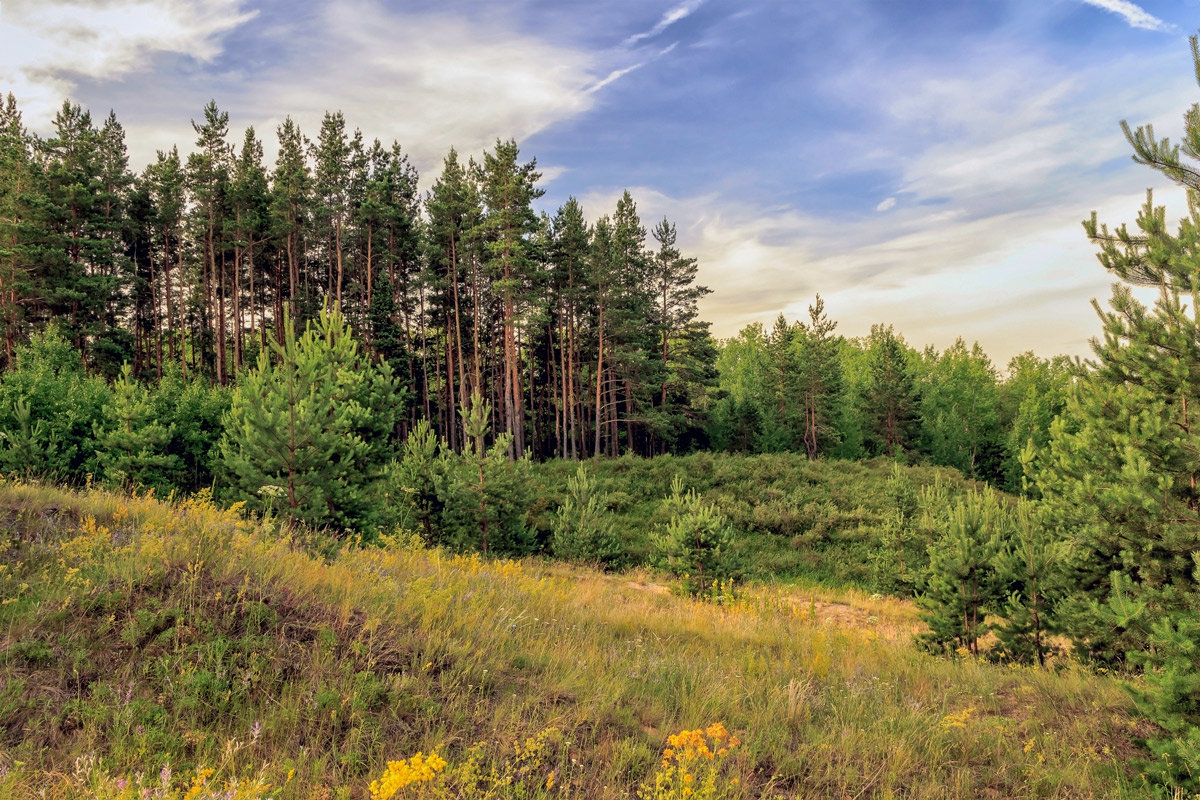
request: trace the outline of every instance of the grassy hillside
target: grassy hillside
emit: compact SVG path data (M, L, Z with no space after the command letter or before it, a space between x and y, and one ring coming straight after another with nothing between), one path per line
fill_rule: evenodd
M491 562L429 550L409 541L315 558L297 542L198 499L178 505L93 491L81 493L9 483L0 491L0 797L197 797L365 798L393 760L390 784L376 786L378 796L412 778L396 797L635 797L688 797L922 798L1139 796L1130 762L1139 727L1126 696L1111 679L1070 668L1055 672L932 658L908 644L916 615L907 603L850 592L759 587L722 606L676 597L647 573L607 576L541 561Z

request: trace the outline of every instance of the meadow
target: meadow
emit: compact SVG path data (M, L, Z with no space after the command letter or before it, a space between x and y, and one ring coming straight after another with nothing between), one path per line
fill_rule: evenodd
M203 494L177 503L90 488L76 491L8 481L0 492L0 796L16 798L251 798L524 797L1078 798L1146 796L1137 763L1140 739L1151 734L1117 680L1063 660L1048 669L928 655L911 642L921 624L911 603L851 588L753 581L719 587L708 599L679 596L661 576L644 571L608 574L543 559L490 560L428 548L418 537L400 533L371 548L341 545L212 504Z

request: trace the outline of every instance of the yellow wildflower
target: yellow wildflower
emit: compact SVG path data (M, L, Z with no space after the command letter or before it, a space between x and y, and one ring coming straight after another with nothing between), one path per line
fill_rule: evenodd
M369 789L372 800L390 800L400 790L410 785L430 782L445 768L446 762L435 752L426 757L419 752L408 760L388 762L387 768L379 780L371 783Z

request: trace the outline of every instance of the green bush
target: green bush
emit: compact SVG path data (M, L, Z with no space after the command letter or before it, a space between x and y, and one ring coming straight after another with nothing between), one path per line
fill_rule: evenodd
M653 537L656 565L684 578L685 587L692 593L703 595L710 584L728 576L727 553L734 534L728 521L714 504L703 499L692 488L684 493L682 480L676 475L671 484L671 494L662 503L670 515L670 520L665 528Z
M556 512L553 531L554 554L560 558L581 563L596 564L611 568L619 568L627 559L616 531L615 518L609 511L610 499L608 493L598 492L595 478L589 474L585 465L580 464L575 476L567 478L567 496Z

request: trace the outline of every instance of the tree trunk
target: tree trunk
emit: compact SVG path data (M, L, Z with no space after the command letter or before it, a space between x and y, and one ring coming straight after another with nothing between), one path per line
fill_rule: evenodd
M598 326L598 350L596 380L595 407L595 431L593 455L598 457L601 452L601 430L603 417L602 410L602 396L604 353L604 314L603 303L599 307Z

